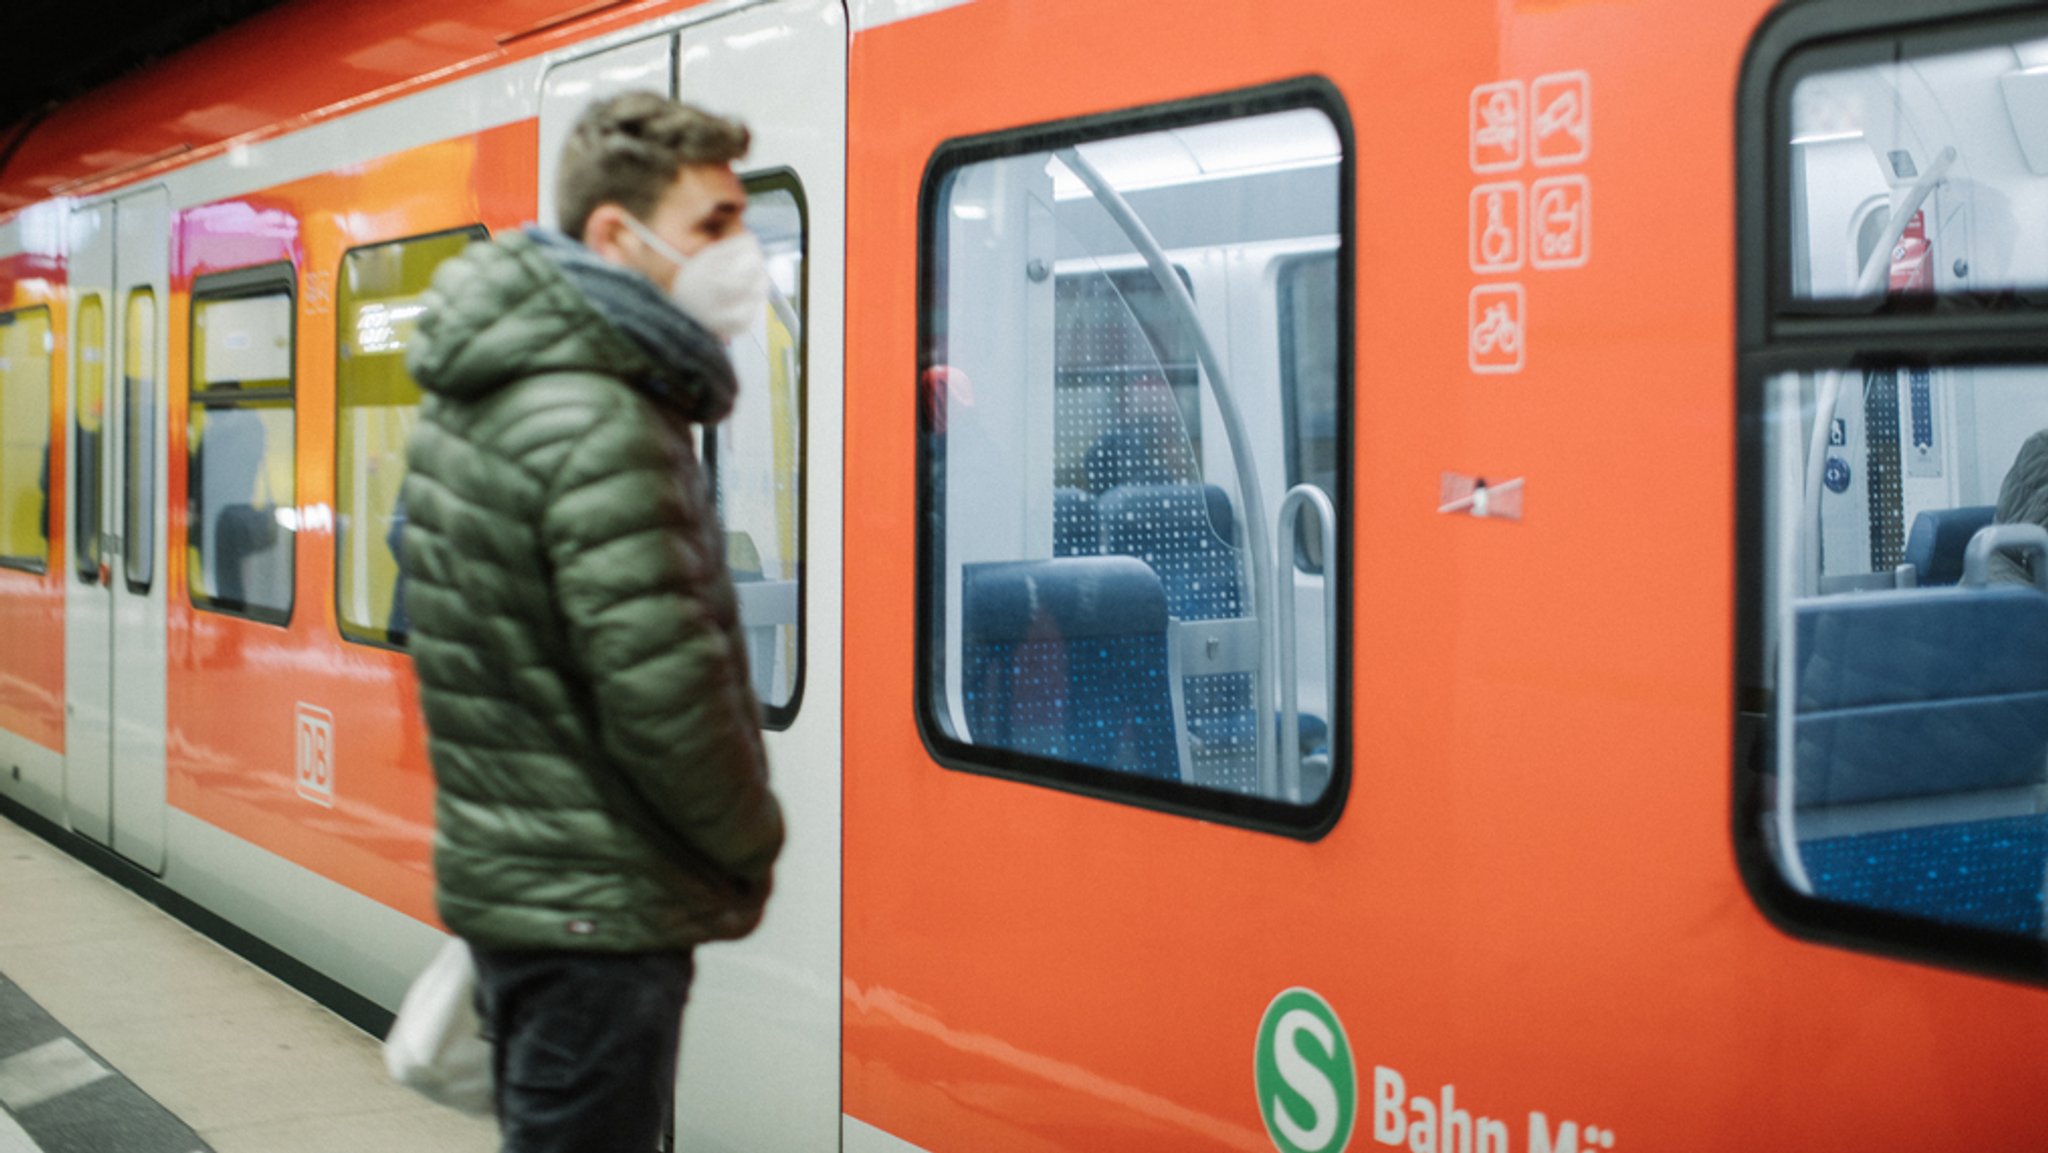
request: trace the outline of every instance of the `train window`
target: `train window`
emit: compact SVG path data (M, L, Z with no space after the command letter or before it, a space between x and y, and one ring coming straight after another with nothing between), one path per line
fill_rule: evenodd
M53 339L49 308L35 307L0 313L0 566L39 572L47 571L49 537L50 435Z
M806 390L806 207L801 186L793 174L783 171L749 177L747 223L766 250L771 283L770 305L754 325L731 343L729 351L742 386L733 416L716 426L706 446L722 521L726 527L728 564L740 604L756 691L771 729L790 725L800 703L803 666L804 479Z
M2038 28L1993 41L1939 37L1887 37L1811 53L1801 61L1785 102L1791 211L1787 234L1791 294L1795 299L1901 303L1904 299L1967 294L1976 305L2028 297L2048 302L2048 226L2028 187L2048 172L2048 41Z
M289 266L272 266L203 278L195 284L191 334L192 388L189 410L189 580L194 604L280 624L288 620L293 602L294 544L298 523L295 468L294 313Z
M417 418L422 392L405 367L404 355L424 306L421 299L437 266L486 233L479 227L351 249L341 261L337 314L336 579L339 627L344 636L358 642L400 645L407 635L397 546L404 515L398 499L404 475L406 443Z
M1345 392L1351 166L1341 101L1319 81L946 144L931 163L924 201L919 551L919 721L940 763L1300 835L1320 835L1341 806L1348 735L1344 717L1346 537L1339 514L1348 489ZM1332 542L1331 564L1305 572L1294 561L1301 531ZM1301 447L1297 424L1324 438Z
M105 401L107 328L104 302L95 294L83 296L79 302L75 343L76 407L74 414L74 486L75 568L80 579L97 584L101 559L101 471Z
M1790 56L1745 115L1746 155L1776 157L1744 173L1751 204L1771 205L1769 221L1744 225L1747 269L1773 269L1777 288L1744 311L1741 470L1738 840L1752 887L1767 908L1798 929L1927 958L2043 977L2044 908L2048 908L2048 470L2048 365L2040 361L2048 314L2027 290L2048 280L2048 147L2034 150L2029 125L2048 130L2034 83L2048 66L2048 27L1976 26L1933 35L1848 37ZM1744 284L1760 296L1771 279L1749 273Z
M131 591L146 592L154 580L155 481L158 384L156 377L157 355L157 302L153 289L132 290L127 301L123 353L125 474L124 535L126 578Z

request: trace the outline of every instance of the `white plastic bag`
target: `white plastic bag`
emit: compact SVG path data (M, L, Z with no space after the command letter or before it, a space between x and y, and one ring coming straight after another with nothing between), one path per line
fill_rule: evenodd
M468 947L460 938L452 938L408 989L383 1048L387 1070L395 1081L440 1104L477 1116L494 1113L491 1043L484 1037L475 1002L476 972Z

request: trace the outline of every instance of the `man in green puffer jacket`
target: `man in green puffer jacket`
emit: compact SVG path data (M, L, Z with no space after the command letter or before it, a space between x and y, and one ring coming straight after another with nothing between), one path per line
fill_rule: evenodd
M558 172L561 234L535 229L473 246L437 271L407 364L428 395L410 445L402 547L410 631L437 785L435 864L441 918L473 948L487 1026L496 1040L497 1105L507 1153L654 1150L672 1102L681 1012L697 943L746 935L760 920L784 826L768 783L742 636L709 487L694 453L690 426L724 419L738 387L722 344L765 308L766 276L759 245L742 225L746 194L730 167L749 144L745 127L645 92L595 103L574 126Z

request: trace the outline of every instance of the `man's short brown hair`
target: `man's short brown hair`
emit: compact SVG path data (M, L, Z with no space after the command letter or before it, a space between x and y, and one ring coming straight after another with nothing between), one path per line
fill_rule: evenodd
M684 166L699 164L728 164L744 156L750 145L750 132L743 124L647 91L634 91L591 103L578 118L563 148L556 173L556 202L559 228L572 237L581 239L590 214L602 204L615 203L645 222Z

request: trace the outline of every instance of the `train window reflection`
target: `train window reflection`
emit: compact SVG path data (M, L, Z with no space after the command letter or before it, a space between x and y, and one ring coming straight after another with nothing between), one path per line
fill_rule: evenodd
M1909 298L1942 295L1997 297L2048 287L2048 230L2040 210L2048 191L2048 39L2004 39L1959 51L1902 37L1815 55L1789 93L1790 269L1794 297L1813 300Z
M276 623L287 621L293 602L294 544L297 528L292 294L275 280L290 275L287 267L274 272L235 273L195 284L192 317L192 391L188 417L189 472L188 575L194 604Z
M485 234L480 227L356 248L341 261L337 302L336 559L337 606L341 634L354 641L401 645L407 633L397 546L404 519L398 496L404 478L406 443L417 418L422 392L405 367L405 351L425 306L422 299L436 267Z
M1339 534L1343 494L1336 342L1343 327L1338 270L1345 237L1344 147L1336 113L1312 86L1110 125L1047 129L952 145L935 159L926 216L920 549L921 719L940 759L953 767L987 770L1169 807L1301 828L1330 813L1343 740L1337 615L1341 562L1306 570L1295 563L1299 528L1322 540L1319 509ZM1307 516L1282 518L1297 483L1317 488Z
M106 392L106 326L104 301L97 294L86 295L79 301L75 344L76 410L74 414L74 459L72 463L75 537L73 565L79 577L90 583L98 583L101 552L101 466L105 434L103 429Z
M43 572L47 568L49 539L50 437L53 338L49 308L35 307L0 313L0 566Z
M799 706L803 671L804 479L806 390L806 342L805 205L800 185L792 174L782 172L749 177L747 222L766 252L771 283L769 308L728 347L741 387L733 415L716 426L707 446L722 521L727 529L727 562L739 600L752 674L768 728L786 728Z
M129 293L123 351L125 475L124 528L126 578L132 591L146 592L154 577L154 559L157 378L157 303L154 291L142 288Z
M1877 368L1778 375L1766 387L1766 645L1778 708L1764 835L1792 887L1822 900L2031 940L2041 937L2048 861L2048 368L2033 366L1927 367L1902 364Z

